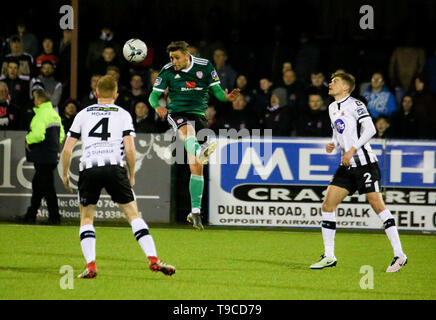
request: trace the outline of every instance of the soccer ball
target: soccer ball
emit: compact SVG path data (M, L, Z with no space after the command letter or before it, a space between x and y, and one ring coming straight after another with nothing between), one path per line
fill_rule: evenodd
M126 60L130 62L139 62L143 61L146 57L147 53L147 48L146 44L142 41L138 39L131 39L125 42L123 49L123 54Z

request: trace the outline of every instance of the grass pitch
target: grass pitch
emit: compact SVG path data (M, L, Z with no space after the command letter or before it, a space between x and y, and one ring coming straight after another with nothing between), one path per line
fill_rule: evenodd
M94 279L76 279L77 275L84 270L85 264L81 251L77 226L36 226L0 224L0 299L103 299L230 300L341 299L436 299L436 237L432 235L401 234L403 247L410 261L399 273L389 274L384 272L392 258L392 250L385 233L354 233L338 230L336 237L336 254L339 266L322 270L310 270L309 266L318 259L323 250L321 231L264 230L232 230L208 227L202 232L189 228L150 228L151 233L156 243L159 257L166 262L176 266L177 272L171 277L149 271L148 262L133 235L129 227L96 227L98 277ZM60 270L63 265L71 266L74 271L73 289L61 289L62 276ZM373 289L362 289L360 285L362 277L370 275L366 272L361 274L361 266L373 267Z

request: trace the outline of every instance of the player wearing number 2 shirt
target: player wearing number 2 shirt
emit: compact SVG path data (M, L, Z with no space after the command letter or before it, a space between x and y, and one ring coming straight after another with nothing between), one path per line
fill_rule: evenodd
M82 250L87 264L85 271L79 275L79 278L93 278L97 277L96 256L96 241L93 221L96 207L102 188L106 189L113 201L119 204L132 228L132 232L149 260L149 268L153 271L171 275L175 273L175 268L158 259L154 242L147 225L140 215L132 188L135 183L135 164L136 152L133 138L135 134L132 119L129 113L113 103L118 95L116 81L110 76L105 76L98 80L96 94L99 102L86 108L76 116L68 134L61 157L63 168L62 180L67 190L72 192L69 182L69 171L73 149L78 140L82 138L82 155L80 159L78 183L81 219L79 232ZM128 177L124 159L126 158L129 175Z
M344 199L348 195L352 195L356 190L361 194L365 194L371 206L384 224L385 231L393 247L394 257L386 272L397 272L407 263L407 258L403 251L397 228L392 214L385 206L380 189L381 177L376 155L372 151L369 142L376 132L374 125L365 105L360 101L350 96L355 86L355 80L352 75L345 73L333 74L328 93L336 99L328 108L333 130L333 141L327 144L326 150L329 154L335 149L341 152L341 163L328 188L326 197L322 205L322 233L324 242L325 252L317 263L311 265L310 269L321 269L336 266L337 260L334 254L334 241L336 229L336 221L335 212L336 208Z

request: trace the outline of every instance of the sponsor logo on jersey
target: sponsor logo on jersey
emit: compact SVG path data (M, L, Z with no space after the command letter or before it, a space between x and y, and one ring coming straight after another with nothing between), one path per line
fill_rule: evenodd
M334 123L335 126L337 131L341 134L344 132L345 128L345 124L341 119L337 119Z
M357 113L359 117L360 116L366 114L366 112L365 108L361 108L357 109Z
M162 80L162 78L158 77L157 77L155 81L154 86L159 86L161 84Z
M86 109L87 112L102 111L104 112L111 111L117 112L118 110L118 108L116 107L105 107L98 106L94 107L90 107Z
M196 85L195 81L192 82L186 81L187 88L195 88L196 86Z
M203 72L202 71L198 71L197 70L196 75L199 79L202 79L203 77Z
M211 76L213 80L218 81L219 79L217 72L215 70L211 72Z

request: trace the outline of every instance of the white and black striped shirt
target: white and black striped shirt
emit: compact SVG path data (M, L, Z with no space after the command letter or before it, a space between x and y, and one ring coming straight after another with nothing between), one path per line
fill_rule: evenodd
M340 148L342 155L354 146L357 149L353 157L350 161L350 165L353 167L362 166L371 163L377 162L377 157L373 152L369 143L369 141L375 133L375 128L370 116L364 103L350 96L348 96L341 100L333 102L329 106L329 113L333 130L333 140L337 148Z
M94 167L99 167L107 165L114 165L125 166L124 155L124 145L123 140L124 136L129 135L135 136L135 134L132 117L125 109L113 104L94 104L84 109L77 114L67 135L82 140L82 154L79 167L80 171Z

